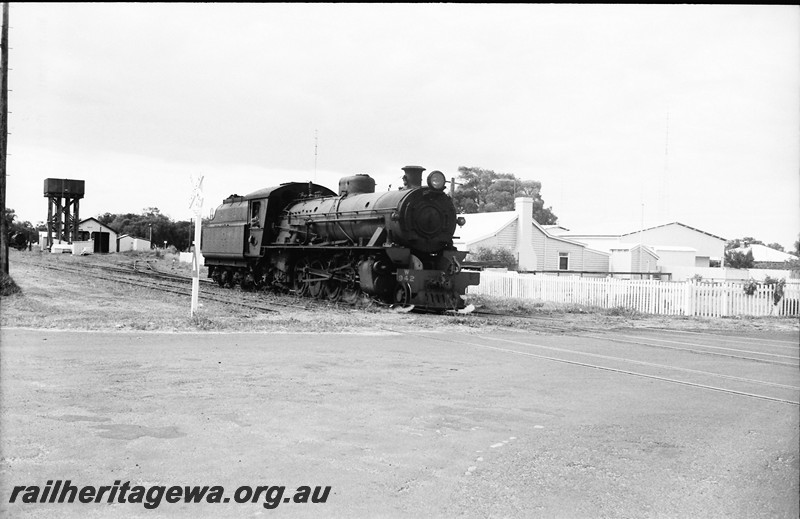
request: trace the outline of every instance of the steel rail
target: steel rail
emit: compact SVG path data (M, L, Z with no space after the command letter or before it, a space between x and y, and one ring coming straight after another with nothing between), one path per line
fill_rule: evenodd
M109 277L93 274L92 278L117 283L121 283L130 285L184 296L191 295L191 288L187 287L171 287L163 283L154 282L151 280L146 281L140 278L135 281L118 277ZM294 305L275 303L269 303L266 305L256 305L241 301L237 301L229 298L222 298L205 292L203 295L204 299L224 304L230 304L247 308L269 312L278 312L267 305L271 305L293 307L305 310L307 308ZM43 264L39 266L50 269L78 274L86 274L85 264L78 268L66 268L62 265L56 266ZM95 265L90 267L102 270L109 270L126 274L130 274L134 271L128 271L115 268L108 268L104 266L97 266ZM191 278L185 278L184 280L176 279L174 281L181 284L189 282ZM135 274L141 276L149 277L149 274L136 271Z
M628 339L651 340L649 341L662 342L672 344L691 346L729 351L740 353L754 354L758 355L796 360L800 361L800 357L794 356L771 353L767 353L740 349L736 348L730 348L719 346L683 342L666 339L637 336L623 335L621 336Z
M661 344L649 344L642 342L633 341L616 338L597 335L584 334L583 337L605 340L619 343L630 344L647 347L689 352L701 355L716 356L751 361L756 362L797 368L798 364L775 360L751 357L719 352L678 347Z
M497 338L484 336L477 336L483 339L506 342L566 353L570 353L603 359L624 362L658 368L668 369L690 373L704 375L738 381L800 391L800 386L796 386L745 378L706 371L654 363L632 359L572 350L564 348L553 347L501 338Z
M704 355L717 356L785 366L796 367L794 363L788 363L775 360L735 355L705 350L698 350L660 344L651 344L597 335L594 329L578 327L567 328L558 324L562 322L558 318L530 315L504 314L476 310L473 315L524 319L535 322L544 329L560 331L566 335L606 340L613 342L643 346L647 347L668 349L678 351L684 351ZM781 356L776 354L753 352L754 355ZM647 341L650 337L636 337ZM744 352L733 347L732 351ZM664 330L656 328L648 328L648 330ZM720 349L720 346L708 346L712 348ZM791 356L785 358L794 359L798 358ZM695 345L702 348L706 345Z
M400 334L406 334L438 341L462 345L467 345L475 347L504 353L524 356L566 364L650 379L712 391L793 405L800 406L800 401L796 401L752 393L692 382L616 368L592 364L528 352L521 351L472 342L463 339L457 340L441 337L436 337L413 332L395 330L388 328L382 328L388 331Z
M779 348L786 348L796 350L800 349L800 343L791 341L786 341L775 339L751 338L739 336L723 335L717 335L701 332L686 330L676 330L660 328L648 328L648 330L666 331L672 333L679 333L701 335L722 340L726 340L736 342L750 342L755 341L763 343L768 346ZM770 343L780 343L778 344L768 344Z

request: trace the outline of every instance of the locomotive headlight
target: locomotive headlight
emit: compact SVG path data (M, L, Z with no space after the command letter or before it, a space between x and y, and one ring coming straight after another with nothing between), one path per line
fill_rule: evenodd
M440 171L437 170L430 173L427 178L427 184L430 188L435 189L441 191L445 189L446 179L444 174Z

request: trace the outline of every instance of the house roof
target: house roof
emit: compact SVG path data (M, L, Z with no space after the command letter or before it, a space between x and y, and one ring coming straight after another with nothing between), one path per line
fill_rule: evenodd
M109 227L93 217L92 217L79 221L79 226L91 221L92 221L114 233L115 234L118 232Z
M559 235L565 232L569 232L571 230L558 224L552 224L548 225L539 225L551 235Z
M132 235L126 233L118 236L118 239L129 238L137 240L150 241L147 239Z
M782 262L797 259L797 257L787 253L779 251L763 245L757 244L753 244L747 247L742 247L731 249L735 251L745 253L751 251L753 255L754 261L761 262Z
M463 217L466 221L465 225L456 229L456 234L459 238L454 240L457 243L461 243L468 244L483 240L495 235L501 230L516 220L518 214L514 211L503 211L500 212L460 214L459 217Z
M620 235L623 236L628 236L639 233L655 229L674 225L678 225L686 228L712 237L723 241L727 241L726 239L721 237L693 227L683 224L679 222L674 222L636 231Z
M518 219L518 213L514 211L504 211L500 212L459 214L458 217L464 217L466 221L464 226L456 230L457 238L454 239L454 243L468 245L494 236L506 227ZM530 220L532 224L538 228L548 239L555 240L580 246L592 251L608 255L608 250L599 250L565 236L555 236L549 233L546 228L534 220Z

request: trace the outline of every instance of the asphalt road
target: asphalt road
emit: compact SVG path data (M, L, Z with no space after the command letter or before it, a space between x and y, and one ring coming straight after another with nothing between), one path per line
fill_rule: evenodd
M695 336L661 332L630 340L621 332L582 337L512 333L443 334L434 332L363 334L186 334L62 332L7 329L0 331L0 431L0 515L7 517L506 517L518 518L675 517L797 518L798 514L798 431L800 416L798 401L800 374L790 358L797 358L796 334L756 333L747 338ZM152 510L139 503L24 503L37 497L31 488L59 480L70 480L74 486L170 486L220 485L230 502L189 504L161 502ZM728 353L724 348L766 352L765 362L686 351L686 343L712 345L704 351ZM255 503L235 504L234 493L241 486L286 487L283 495L266 488ZM299 487L331 487L325 502L294 503L291 499ZM733 389L737 394L708 389L705 385ZM9 503L15 486L26 487ZM773 386L754 384L747 380L769 381Z

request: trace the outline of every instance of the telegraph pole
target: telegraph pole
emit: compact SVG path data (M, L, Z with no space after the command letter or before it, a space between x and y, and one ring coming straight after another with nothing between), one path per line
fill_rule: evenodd
M9 258L8 225L6 218L6 176L7 132L8 96L8 30L9 8L8 2L3 2L3 10L2 33L0 37L0 44L2 56L0 60L1 73L0 84L0 214L0 267L5 275L9 275Z

